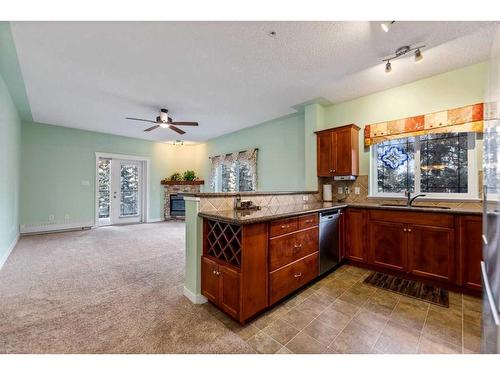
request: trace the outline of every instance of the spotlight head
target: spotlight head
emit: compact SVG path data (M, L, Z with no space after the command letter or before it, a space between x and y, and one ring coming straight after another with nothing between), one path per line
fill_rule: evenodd
M382 22L380 25L383 31L387 33L390 29L390 28L395 21L385 21L387 22Z
M390 73L392 70L391 62L389 61L388 60L385 66L385 71L386 73Z
M415 52L415 63L418 63L422 61L423 60L423 56L420 50L421 49L416 49Z

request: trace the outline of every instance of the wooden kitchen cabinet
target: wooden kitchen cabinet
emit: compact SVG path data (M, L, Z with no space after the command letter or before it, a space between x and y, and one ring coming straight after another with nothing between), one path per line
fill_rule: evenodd
M409 225L407 229L408 237L408 272L414 275L430 278L449 283L454 283L456 270L454 228L450 228L424 225Z
M399 271L406 271L407 239L407 231L406 224L380 221L370 221L369 262L372 264Z
M368 262L376 266L425 278L432 279L447 283L456 283L456 261L454 215L445 214L410 212L406 211L370 210L369 233L370 231L369 257Z
M461 285L468 289L475 291L481 291L482 285L480 263L482 260L482 218L480 215L466 215L459 218L459 247L460 267Z
M367 258L366 254L367 252L367 210L364 209L348 208L345 211L345 216L343 225L345 232L343 240L344 244L344 258L347 259L359 262L366 262Z
M334 128L328 129L317 132L317 174L321 177L329 177L343 175L352 175L357 176L359 172L359 132L360 128L353 124Z
M203 295L222 310L240 322L243 322L268 307L268 230L267 223L258 223L241 226L213 220L204 220L203 253L201 261L201 290Z

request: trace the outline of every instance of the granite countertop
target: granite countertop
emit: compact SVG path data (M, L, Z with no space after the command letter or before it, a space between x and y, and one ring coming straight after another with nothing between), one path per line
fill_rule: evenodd
M204 218L241 225L246 224L268 221L278 219L304 214L325 211L331 209L350 207L357 208L364 208L390 210L396 210L418 212L427 212L449 214L467 214L478 215L482 214L482 210L478 209L470 208L453 207L449 209L421 207L417 204L411 207L401 206L382 206L378 203L371 203L367 202L359 203L316 202L318 203L291 205L269 206L263 207L259 210L234 210L207 212L200 212L199 216Z

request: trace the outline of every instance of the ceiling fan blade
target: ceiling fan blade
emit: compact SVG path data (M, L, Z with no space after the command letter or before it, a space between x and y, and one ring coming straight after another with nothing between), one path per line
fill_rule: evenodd
M178 121L174 122L169 122L170 124L182 126L197 126L199 125L198 122L187 122Z
M147 120L146 119L134 118L127 117L124 119L131 120L141 121L145 122L156 123L155 121Z
M153 126L144 130L146 132L148 132L153 130L159 127L160 127L160 125L156 125L154 126Z
M169 128L174 131L181 135L186 133L186 132L180 129L175 126L171 125L169 125Z

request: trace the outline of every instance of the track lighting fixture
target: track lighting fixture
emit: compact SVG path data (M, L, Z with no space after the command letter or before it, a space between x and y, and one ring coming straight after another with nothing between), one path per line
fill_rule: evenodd
M392 25L393 23L394 25L395 21L385 21L387 22L382 22L380 25L382 29L384 32L388 32Z
M385 68L385 73L390 73L392 70L391 61L395 59L399 58L409 53L410 52L414 51L415 59L415 63L417 63L423 60L423 55L421 51L421 49L425 47L425 45L422 45L414 47L407 46L403 46L399 48L395 51L394 56L381 60L386 63Z

